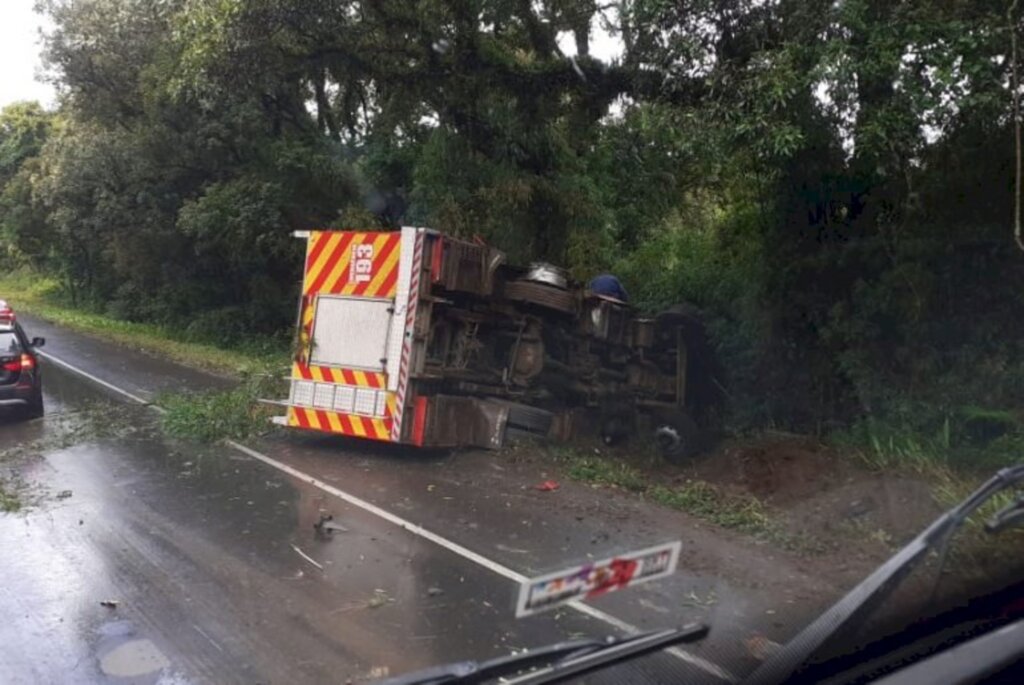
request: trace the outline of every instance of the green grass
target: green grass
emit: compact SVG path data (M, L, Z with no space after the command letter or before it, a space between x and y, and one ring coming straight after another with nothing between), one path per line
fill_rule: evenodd
M8 301L16 311L27 313L75 331L98 337L130 347L147 351L189 366L230 376L243 376L274 362L281 364L287 357L287 350L266 349L258 350L228 349L209 344L181 339L179 330L150 324L125 321L71 307L60 299L58 285L54 278L25 271L20 271L0 276L0 298ZM274 348L266 344L263 348Z
M0 511L7 513L17 512L21 509L22 503L17 487L0 477Z
M728 494L710 483L698 480L671 487L660 485L654 486L648 490L649 497L660 504L684 511L722 527L774 539L781 533L763 503L753 496Z
M967 407L926 429L877 418L865 419L831 436L832 442L854 457L861 465L877 472L910 474L939 482L952 478L974 481L989 476L1000 468L1024 462L1024 430L1009 412ZM988 437L976 435L983 422L989 426L998 426L998 434Z
M780 543L791 549L803 548L798 540L792 539L783 532L764 503L755 497L730 493L705 481L689 480L679 484L666 485L655 476L636 466L614 457L599 454L591 455L572 448L560 447L549 450L553 459L563 465L569 477L582 482L617 488L638 494L661 505L685 512L715 525L753 535L761 539Z
M906 476L918 478L929 484L936 502L943 507L950 507L960 502L982 482L990 477L1000 468L1024 462L1024 438L1013 430L983 445L973 444L956 434L952 421L947 420L931 434L904 428L898 428L877 419L863 422L846 431L833 435L833 442L843 449L843 453L871 471L892 476ZM1003 413L992 413L1002 419Z
M175 437L211 442L223 439L242 439L265 432L270 428L269 417L277 412L274 407L258 403L259 398L281 398L287 393L282 378L271 369L261 372L248 372L242 382L231 390L200 393L178 393L161 395L156 402L166 410L162 417L162 423L166 432Z
M1024 461L1021 434L1012 430L985 445L972 444L955 433L952 422L946 420L933 435L906 429L897 430L881 421L866 422L843 434L836 436L836 440L857 462L873 471L894 476L910 476L919 478L928 484L935 502L944 509L951 508L964 500L983 482L992 476L997 469ZM1024 536L1024 529L1018 528L993 535L984 532L983 524L997 511L1010 503L1022 491L1010 489L996 495L969 518L953 549L953 559L964 567L980 573L995 560L1010 558ZM1003 412L984 412L972 410L969 418L1002 422L1012 429L1016 424Z
M156 402L167 410L163 417L163 428L173 436L210 442L225 438L244 438L266 431L273 409L257 403L257 399L283 396L281 377L285 375L287 349L274 349L274 344L264 344L261 349L233 349L181 339L178 330L151 324L123 321L104 315L73 308L59 297L59 285L53 278L23 270L0 277L0 299L6 299L17 311L36 316L69 329L141 350L193 367L238 378L242 381L232 390L201 393L178 393L161 395Z

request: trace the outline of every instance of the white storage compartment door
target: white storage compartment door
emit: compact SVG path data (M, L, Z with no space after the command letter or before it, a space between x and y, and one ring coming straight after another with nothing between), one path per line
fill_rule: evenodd
M317 301L313 333L313 347L310 360L314 365L336 366L383 372L393 306L392 300L345 297L320 296Z

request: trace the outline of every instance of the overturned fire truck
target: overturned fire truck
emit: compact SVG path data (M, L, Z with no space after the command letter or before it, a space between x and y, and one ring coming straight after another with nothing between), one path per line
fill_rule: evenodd
M627 303L594 293L568 279L561 269L543 263L524 268L510 265L500 250L424 228L406 227L394 232L316 231L297 233L307 244L298 325L298 345L291 372L288 400L274 403L287 409L275 422L285 426L425 447L474 446L499 449L507 440L531 435L565 439L590 430L610 443L639 431L650 432L669 459L683 459L699 449L699 433L692 411L698 395L691 387L700 370L694 351L705 346L702 328L692 309L680 305L651 318L640 317Z

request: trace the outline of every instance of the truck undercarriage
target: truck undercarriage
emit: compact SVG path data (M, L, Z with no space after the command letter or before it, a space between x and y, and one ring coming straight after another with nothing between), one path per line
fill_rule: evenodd
M382 280L375 244L384 244L386 233L317 232L311 236L299 329L304 341L297 358L289 407L299 408L294 382L318 381L301 373L305 365L331 377L330 368L380 373L380 387L394 392L383 405L394 409L379 418L388 422L390 440L428 446L501 446L506 438L532 434L565 439L586 430L598 430L609 443L638 430L651 430L669 458L685 457L699 447L690 409L698 402L692 381L695 370L694 348L706 347L698 317L694 309L681 305L652 317L639 316L626 302L593 292L569 279L561 269L541 262L525 268L507 264L502 251L425 229L403 228L400 250L409 252L407 270L398 269L395 291L362 293L350 284L362 275L353 270L359 255L366 256L361 283ZM317 272L317 245L335 234L357 236L346 241L349 273L332 277L335 283L348 279L339 291L322 288L333 281ZM356 310L374 306L374 301L386 306L386 314L372 316ZM388 360L399 334L402 338L401 364ZM382 340L367 355L359 352L375 335ZM303 427L302 422L286 419L281 422ZM400 420L408 411L413 421Z

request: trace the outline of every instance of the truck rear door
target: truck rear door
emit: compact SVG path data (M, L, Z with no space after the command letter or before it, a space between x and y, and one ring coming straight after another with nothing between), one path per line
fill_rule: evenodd
M422 250L421 229L407 228L394 232L312 231L308 238L299 327L300 346L292 370L286 425L387 441L400 439L409 352L403 342L413 322L409 315L410 290L418 286L413 277L423 262L412 258Z

